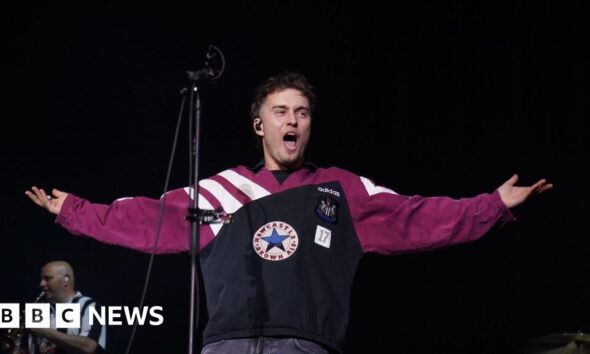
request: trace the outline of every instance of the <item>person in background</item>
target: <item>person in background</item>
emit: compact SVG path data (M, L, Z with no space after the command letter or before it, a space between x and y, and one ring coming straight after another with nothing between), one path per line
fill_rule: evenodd
M47 263L42 267L40 286L44 293L44 300L52 304L50 319L51 328L31 328L28 342L28 354L47 353L53 354L68 353L102 353L106 347L106 327L98 323L89 324L89 308L96 305L93 299L84 295L76 289L74 271L68 262L59 260ZM56 329L55 305L59 303L80 304L80 328Z

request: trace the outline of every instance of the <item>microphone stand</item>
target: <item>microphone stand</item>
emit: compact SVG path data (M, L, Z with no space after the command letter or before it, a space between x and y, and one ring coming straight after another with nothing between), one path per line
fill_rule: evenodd
M199 305L196 299L199 293L197 259L199 251L200 235L199 228L200 222L198 205L199 191L199 177L200 137L201 107L198 83L194 81L192 82L190 92L189 127L191 147L191 155L189 166L189 178L190 182L189 189L192 196L188 210L187 219L190 224L190 267L191 271L190 278L190 295L189 332L188 353L192 354L194 347L194 338L196 330L196 323L199 317ZM193 125L193 117L194 119L194 128Z
M200 90L203 84L217 80L221 75L225 66L225 59L222 52L216 47L210 44L206 58L221 61L220 67L215 69L210 66L209 61L206 62L206 69L192 72L187 70L188 77L191 82L190 89L184 88L180 92L186 96L187 90L190 96L189 111L189 139L190 143L189 182L189 206L186 218L190 224L190 267L191 271L190 278L190 300L188 354L193 354L196 332L199 319L199 302L196 298L199 294L199 275L198 262L200 243L200 225L214 223L227 223L232 216L221 210L201 210L198 205L199 195L199 170L200 148L201 118L201 111Z

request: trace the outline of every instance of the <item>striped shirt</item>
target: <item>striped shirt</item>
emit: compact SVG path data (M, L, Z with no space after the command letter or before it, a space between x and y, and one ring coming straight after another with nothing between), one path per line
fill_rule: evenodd
M97 342L98 346L97 353L103 352L106 347L106 327L99 323L89 324L89 308L97 306L95 302L91 297L83 296L81 292L77 292L73 298L67 303L74 304L80 304L80 328L61 328L57 331L71 335L87 337ZM71 352L58 347L47 339L35 336L29 336L28 346L30 354L45 353L58 354L69 353ZM50 309L50 328L56 328L56 315L55 304L51 304Z

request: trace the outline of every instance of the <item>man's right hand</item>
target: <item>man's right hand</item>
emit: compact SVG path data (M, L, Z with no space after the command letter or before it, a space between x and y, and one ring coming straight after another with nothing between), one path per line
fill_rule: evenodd
M68 195L68 193L63 192L54 188L52 191L53 197L46 194L44 190L36 187L37 186L32 186L31 190L24 191L25 193L35 204L48 210L51 214L59 215L62 206L64 201Z

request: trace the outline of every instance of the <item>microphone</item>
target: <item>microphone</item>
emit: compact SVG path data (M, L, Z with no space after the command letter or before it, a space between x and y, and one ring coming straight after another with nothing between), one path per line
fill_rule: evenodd
M188 76L190 80L201 83L208 82L214 83L220 78L225 68L225 58L221 50L217 47L213 45L209 45L206 55L205 68L195 71L187 71Z

